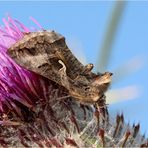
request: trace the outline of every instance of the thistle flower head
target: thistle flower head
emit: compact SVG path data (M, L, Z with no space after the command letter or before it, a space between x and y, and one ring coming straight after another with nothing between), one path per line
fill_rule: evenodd
M19 147L30 147L28 146L37 147L49 147L53 146L58 147L70 146L77 147L116 146L148 146L148 145L143 136L139 135L139 125L134 125L132 128L128 125L124 123L123 115L118 115L115 122L110 118L106 106L104 106L95 110L95 107L81 105L80 103L76 102L70 97L65 89L57 84L19 66L6 54L7 49L23 37L25 33L32 31L17 20L8 17L8 19L3 19L4 25L0 27L0 147L12 146Z

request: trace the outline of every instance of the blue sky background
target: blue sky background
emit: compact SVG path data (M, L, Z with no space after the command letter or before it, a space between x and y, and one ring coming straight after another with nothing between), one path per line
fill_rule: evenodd
M34 17L45 29L52 29L62 34L66 37L68 44L72 49L78 57L83 57L81 53L85 55L87 63L96 63L103 39L105 31L109 21L109 18L115 2L75 2L35 2L4 2L0 1L0 24L2 24L2 18L8 14L22 22L27 26L35 26L33 22L29 20L30 16ZM146 133L148 137L148 93L147 95L148 89L148 57L147 59L148 53L148 2L127 2L126 6L119 25L112 48L113 50L110 59L110 63L108 66L107 71L115 72L113 71L118 67L136 57L141 57L143 63L143 67L139 70L129 75L125 78L112 85L110 89L122 88L131 85L138 85L141 89L141 93L136 99L127 101L123 101L110 106L109 108L112 113L116 113L123 112L125 116L127 122L133 123L134 122L136 123L141 122L141 127L142 133ZM136 64L131 68L136 69L137 65Z

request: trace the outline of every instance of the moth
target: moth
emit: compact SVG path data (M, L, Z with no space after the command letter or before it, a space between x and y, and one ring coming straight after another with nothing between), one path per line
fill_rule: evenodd
M49 31L43 30L45 31L32 32L24 34L24 37L18 41L13 45L9 48L7 52L14 61L18 64L27 69L45 77L55 82L64 87L68 90L69 95L77 100L83 104L88 103L92 104L100 100L110 85L112 73L108 72L101 74L96 74L92 72L93 64L88 64L84 66L74 55L71 51L66 44L65 39L63 36L53 31Z

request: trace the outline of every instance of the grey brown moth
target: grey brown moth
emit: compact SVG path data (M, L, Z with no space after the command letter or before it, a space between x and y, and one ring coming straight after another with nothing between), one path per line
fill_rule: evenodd
M93 69L93 64L89 64L85 66L76 58L68 47L65 42L65 38L61 35L53 31L42 31L38 32L34 32L26 33L23 38L10 47L7 52L14 61L18 64L25 68L43 76L55 82L64 87L68 90L69 95L84 104L87 103L94 103L100 100L102 96L104 96L105 91L107 90L109 85L111 81L111 77L112 73L106 72L103 74L96 74L90 71Z

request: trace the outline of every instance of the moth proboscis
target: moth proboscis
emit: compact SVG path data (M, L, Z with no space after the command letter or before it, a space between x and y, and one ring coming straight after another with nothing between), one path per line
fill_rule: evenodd
M68 90L70 96L74 98L84 104L86 103L90 103L92 104L99 101L102 97L108 88L111 81L111 77L112 73L108 72L101 74L96 74L92 72L93 64L88 64L85 66L76 58L66 44L65 39L63 36L53 31L40 31L38 32L32 32L25 34L23 38L18 41L13 45L9 48L7 52L14 61L18 64L25 68L43 76L55 82L64 87Z

